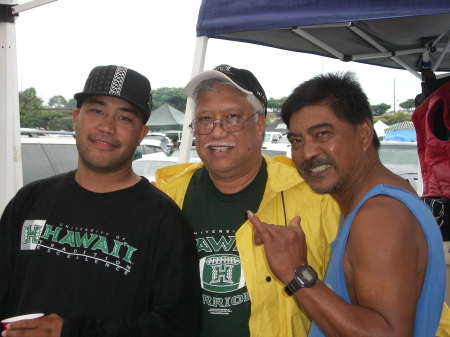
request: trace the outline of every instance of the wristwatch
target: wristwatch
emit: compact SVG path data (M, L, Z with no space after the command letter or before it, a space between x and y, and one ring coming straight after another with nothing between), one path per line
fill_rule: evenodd
M314 286L318 281L318 276L314 269L310 265L303 264L296 269L294 279L285 287L285 291L288 296L292 296L295 292L302 288L308 288Z

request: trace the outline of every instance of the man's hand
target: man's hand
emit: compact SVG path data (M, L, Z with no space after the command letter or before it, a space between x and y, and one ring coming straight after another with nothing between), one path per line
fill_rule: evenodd
M6 329L1 333L2 337L58 337L61 335L61 331L64 319L56 314L51 314L38 319L23 320L11 323L7 325Z
M248 210L248 217L256 231L254 239L257 245L264 244L264 248L267 260L272 271L279 280L285 284L289 283L294 277L294 271L302 264L307 264L307 247L304 233L300 225L301 218L297 216L292 219L288 227L269 224L260 221L256 215Z

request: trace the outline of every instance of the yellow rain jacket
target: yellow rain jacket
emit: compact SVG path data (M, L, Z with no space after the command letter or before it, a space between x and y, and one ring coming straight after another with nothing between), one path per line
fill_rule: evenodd
M308 247L308 262L316 270L320 279L324 278L327 264L330 254L330 249L329 245L336 235L340 216L340 210L336 202L328 195L321 195L314 193L299 175L293 163L289 158L280 156L271 158L264 156L267 163L268 178L264 195L257 213L260 219L265 222L280 225L287 225L294 216L301 215L301 224L306 236ZM240 257L251 302L251 313L249 324L251 336L275 337L306 336L310 325L310 320L299 306L293 297L287 296L284 292L284 285L278 281L269 269L262 246L255 246L253 238L254 232L251 224L247 220L236 233L237 246ZM187 187L194 172L204 165L201 163L168 166L158 170L156 174L156 185L167 194L182 208Z

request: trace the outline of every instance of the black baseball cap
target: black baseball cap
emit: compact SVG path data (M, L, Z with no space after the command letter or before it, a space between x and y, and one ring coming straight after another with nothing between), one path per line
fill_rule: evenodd
M116 97L125 100L134 106L144 114L144 124L149 120L151 109L149 102L151 102L151 86L149 81L146 77L135 71L122 66L110 65L106 66L97 66L91 71L85 84L83 91L74 95L74 97L77 101L77 107L80 108L85 98L98 95Z
M267 114L267 99L263 88L255 76L249 71L245 69L240 69L232 67L228 65L223 64L216 67L212 70L208 70L200 73L191 79L184 89L184 93L189 97L193 98L197 86L203 81L214 78L223 78L228 80L239 90L247 94L253 94L262 104L264 108L264 113Z

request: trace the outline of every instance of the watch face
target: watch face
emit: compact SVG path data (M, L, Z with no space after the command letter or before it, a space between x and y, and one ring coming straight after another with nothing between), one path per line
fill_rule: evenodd
M309 283L310 282L314 280L314 275L313 275L308 271L310 270L303 270L302 275L304 280Z
M304 286L309 287L313 285L317 282L317 275L316 273L310 266L306 265L301 265L297 270L297 277L300 279Z
M314 285L318 282L318 278L317 274L311 266L307 265L302 265L295 270L295 276L293 280L285 287L285 291L288 296L290 296L300 289L306 287L308 288Z

